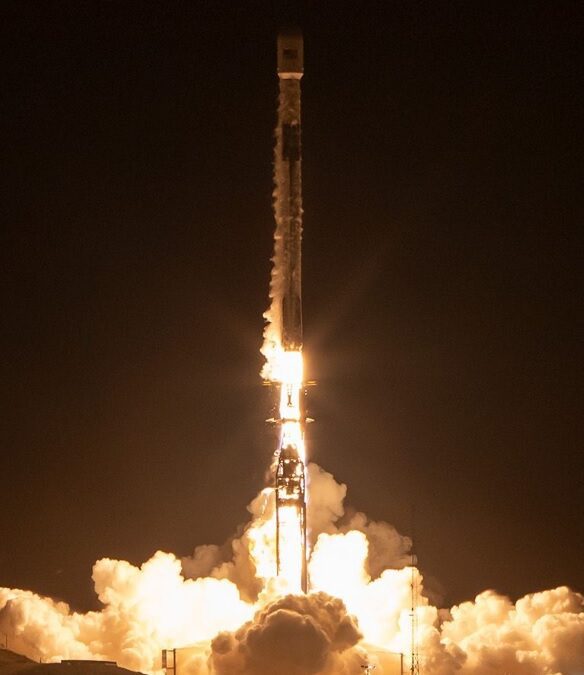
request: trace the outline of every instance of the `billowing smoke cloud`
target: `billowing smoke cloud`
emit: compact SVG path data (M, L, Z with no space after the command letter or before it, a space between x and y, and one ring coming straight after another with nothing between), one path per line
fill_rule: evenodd
M342 601L322 593L315 593L307 596L287 596L269 604L256 615L253 620L234 633L222 633L213 640L211 660L213 671L219 675L231 675L236 672L245 675L272 675L279 672L288 675L309 675L326 672L345 673L345 665L363 663L361 653L345 653L362 638L354 621L348 614Z
M584 598L564 586L523 597L514 604L507 598L490 591L486 591L477 596L474 602L467 602L451 609L452 618L442 626L442 636L445 641L457 645L467 656L460 673L471 673L475 675L493 675L501 673L523 673L537 675L541 673L580 673L584 671Z
M382 522L370 521L363 512L346 512L344 501L347 491L346 485L337 483L332 475L313 463L308 466L308 481L310 496L310 507L308 511L308 523L311 545L314 545L321 534L345 533L356 530L366 534L368 544L367 571L372 578L378 577L385 568L402 568L409 564L410 558L411 540L407 537L400 535L392 525Z
M309 466L311 551L310 574L312 593L307 596L290 596L273 578L273 493L264 489L250 505L251 522L225 546L199 546L192 557L180 559L169 553L158 552L140 568L120 560L102 559L93 567L93 582L103 610L84 614L71 612L67 605L25 590L0 588L0 631L8 635L10 647L36 659L92 658L114 660L125 667L151 673L161 670L161 649L197 645L180 653L180 669L183 675L264 675L268 673L336 675L359 673L366 658L379 666L375 674L393 675L396 665L384 652L404 652L406 668L411 641L410 585L412 580L423 589L423 580L417 570L406 567L410 542L387 523L370 522L363 513L346 513L343 503L347 488L314 464ZM417 613L419 651L425 675L500 675L504 673L528 675L571 675L584 671L584 597L565 586L523 597L515 602L490 590L449 610L437 610L422 593Z
M10 646L32 658L40 658L44 661L81 658L111 659L130 669L152 671L160 667L161 648L177 644L189 644L202 640L209 640L221 630L236 628L252 616L253 608L241 600L237 587L227 580L208 578L185 580L181 574L181 563L171 554L158 552L139 569L125 561L102 559L93 566L93 577L96 593L104 607L102 612L71 613L67 604L42 597L28 591L0 589L0 630L9 636Z

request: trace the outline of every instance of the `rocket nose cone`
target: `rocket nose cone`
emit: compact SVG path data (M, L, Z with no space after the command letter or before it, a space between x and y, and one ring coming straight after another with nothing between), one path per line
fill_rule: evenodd
M299 30L291 27L279 32L277 41L278 61L278 73L281 78L301 78L303 71L303 39L302 34Z

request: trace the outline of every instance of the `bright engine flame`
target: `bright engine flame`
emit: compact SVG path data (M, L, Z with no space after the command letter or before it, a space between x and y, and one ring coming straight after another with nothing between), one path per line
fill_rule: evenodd
M302 426L301 393L303 382L303 360L301 351L281 352L281 366L278 370L280 391L279 413L282 426L280 448L293 447L297 451L302 462L305 462L305 455L304 436Z

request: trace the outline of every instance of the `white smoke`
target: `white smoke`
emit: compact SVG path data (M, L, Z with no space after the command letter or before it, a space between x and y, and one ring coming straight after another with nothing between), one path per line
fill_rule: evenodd
M346 663L358 665L362 659L361 654L357 660L349 648L355 646L362 637L352 617L347 614L346 608L342 601L322 593L314 593L306 596L289 595L274 601L258 612L254 618L235 633L222 633L213 640L211 662L213 671L219 675L230 675L235 672L250 675L270 675L278 671L290 675L309 675L317 673L344 673Z
M452 608L451 613L452 618L442 626L442 639L457 645L467 657L460 672L487 675L504 672L515 673L560 673L564 674L582 672L584 668L584 598L566 587L526 595L515 603L493 591L486 591L477 596L474 602L467 602Z
M266 489L249 505L253 517L243 533L224 546L198 546L192 557L180 560L171 553L158 552L139 568L121 560L102 559L93 566L93 582L102 608L99 612L75 613L65 604L24 590L0 588L0 631L8 635L10 646L32 658L53 661L73 658L114 660L124 667L150 673L161 670L161 649L197 644L183 653L180 670L187 675L284 673L288 675L360 673L366 659L377 664L381 675L395 672L379 651L406 653L406 665L411 642L410 586L412 579L423 588L423 581L418 571L405 566L410 542L387 523L370 522L362 513L346 516L343 504L347 488L315 464L309 466L312 556L309 567L312 591L308 596L283 595L276 582L257 571L271 560L257 558L257 542L270 546L273 495ZM525 596L515 603L493 591L484 591L473 600L446 610L437 610L422 594L417 612L419 654L426 675L499 675L506 673L529 675L566 675L584 671L584 598L566 586Z

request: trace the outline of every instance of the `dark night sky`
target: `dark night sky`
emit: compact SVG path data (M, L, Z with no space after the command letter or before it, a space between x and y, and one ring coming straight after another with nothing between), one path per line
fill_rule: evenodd
M458 602L490 587L514 596L564 583L584 591L584 483L582 479L580 247L576 208L581 189L577 141L581 133L578 49L582 40L580 2L310 2L293 12L304 30L306 73L303 83L304 207L304 314L308 375L318 381L309 401L317 423L309 429L309 454L348 486L350 504L409 533L414 502L420 566L444 588L444 603ZM96 606L90 578L93 561L107 555L140 563L158 548L188 555L198 543L222 543L246 517L245 506L260 487L274 440L263 421L270 411L258 374L272 242L272 136L276 104L275 33L288 11L268 2L15 1L2 3L3 81L1 99L3 178L2 235L0 585L28 588L65 599L78 609Z

